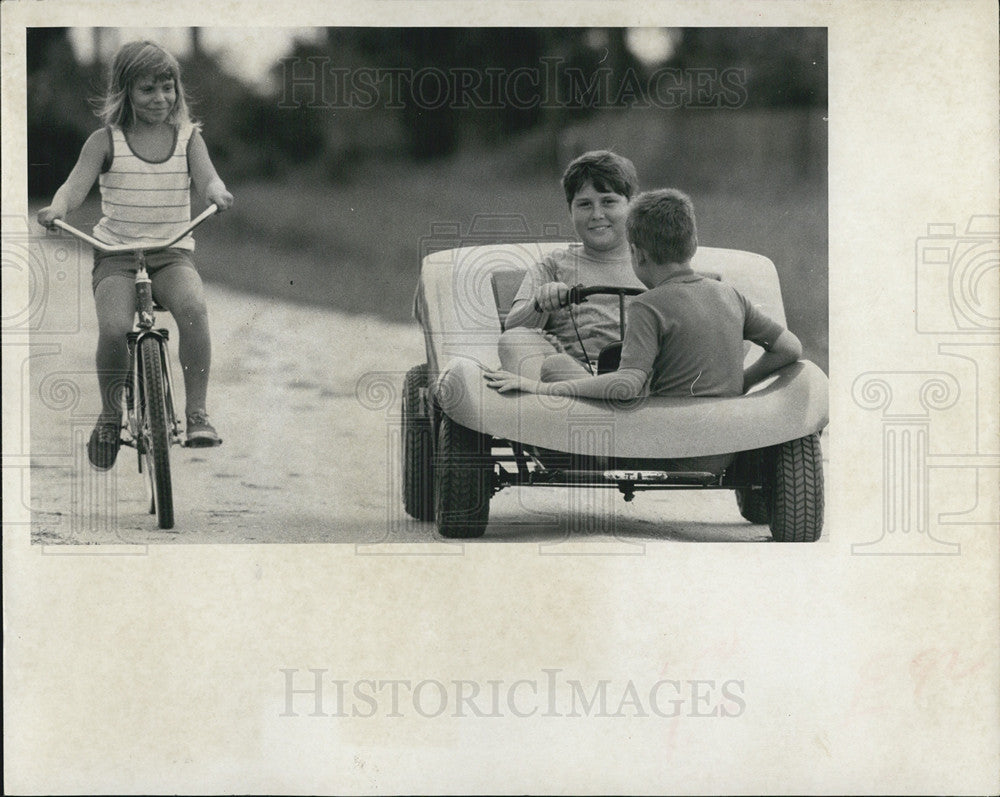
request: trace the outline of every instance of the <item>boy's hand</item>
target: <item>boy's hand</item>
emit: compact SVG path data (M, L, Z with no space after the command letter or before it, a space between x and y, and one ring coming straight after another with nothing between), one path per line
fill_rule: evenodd
M224 211L230 208L234 201L233 195L227 190L225 186L220 183L209 186L206 195L206 199L209 204L214 203L218 208L220 212Z
M744 370L744 393L775 371L797 361L802 355L802 346L798 338L789 330L785 329L757 361Z
M569 286L561 282L551 282L541 285L536 291L534 303L536 311L547 312L551 312L559 309L567 305L570 290Z
M533 380L502 370L484 372L484 377L487 381L488 386L502 393L517 391L529 393L533 393L537 392L537 382Z
M39 211L37 215L37 220L39 224L47 228L52 228L54 220L64 217L65 213L52 206L47 206Z

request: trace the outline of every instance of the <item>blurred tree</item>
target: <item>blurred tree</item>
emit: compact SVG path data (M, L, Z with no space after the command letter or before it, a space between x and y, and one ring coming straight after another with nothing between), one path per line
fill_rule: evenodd
M201 30L197 27L189 27L189 59L197 61L203 57L203 49L201 41Z
M405 76L392 92L392 101L398 105L409 154L419 159L449 155L464 144L486 143L493 146L546 122L555 128L559 117L579 110L559 100L567 94L563 75L568 64L589 75L598 65L600 57L583 43L587 29L565 28L416 28L404 29L382 28L374 29L330 29L327 42L339 49L351 42L370 63L393 70L401 70ZM545 59L559 59L558 66L546 65Z
M684 68L742 69L746 73L747 107L821 106L827 103L827 34L825 28L685 28L671 61L672 65Z
M530 129L538 123L543 113L542 102L534 101L530 90L525 92L528 102L520 102L517 88L491 79L489 70L508 76L520 69L529 69L539 77L534 83L534 94L541 100L545 90L541 59L544 54L545 39L543 30L527 28L464 29L459 41L456 60L472 79L479 80L479 84L462 95L461 102L470 106L470 110L462 114L462 123L467 129L465 138L496 145L509 137Z
M605 133L593 140L582 133L584 118L596 113L641 112L643 81L662 63L640 62L629 47L625 28L328 28L320 43L294 43L287 61L274 67L277 87L262 94L227 72L203 48L199 28L189 28L190 53L183 61L186 86L218 167L231 178L278 174L290 168L320 166L320 175L341 180L366 159L404 157L421 160L451 155L464 147L512 145L508 169L526 175L559 173L567 161L587 147L613 144ZM691 28L672 31L674 51L666 66L742 71L747 107L818 107L826 103L826 30L815 28ZM29 187L33 195L50 193L67 176L86 136L98 125L88 99L102 94L101 64L77 64L65 28L36 28L27 30ZM816 157L809 130L804 129L795 159L806 166ZM293 103L287 96L289 71L306 83ZM101 39L114 35L111 29L93 29L95 52L102 52Z
M69 174L88 135L98 126L90 99L100 94L100 68L77 63L65 28L28 28L26 32L28 192L31 197L50 197Z
M408 131L411 154L418 159L434 157L450 154L456 149L459 141L459 114L457 110L454 83L448 79L449 72L457 65L458 45L461 37L460 30L455 28L409 28L400 30L401 47L411 78L402 114L404 128Z

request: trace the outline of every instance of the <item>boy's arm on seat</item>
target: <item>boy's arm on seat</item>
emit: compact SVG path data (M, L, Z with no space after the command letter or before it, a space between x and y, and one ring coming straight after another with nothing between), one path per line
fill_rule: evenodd
M744 392L778 369L795 362L801 357L802 351L801 341L790 331L785 329L775 340L769 349L759 359L744 370L743 388Z
M555 382L538 382L533 392L552 395L611 400L629 400L637 397L642 393L648 375L645 371L634 368L626 368L616 371L594 376L586 376L579 379Z
M484 376L490 386L502 393L516 391L573 397L624 401L641 395L648 376L643 370L630 368L594 376L585 376L578 379L554 382L545 382L530 379L505 371L484 372Z

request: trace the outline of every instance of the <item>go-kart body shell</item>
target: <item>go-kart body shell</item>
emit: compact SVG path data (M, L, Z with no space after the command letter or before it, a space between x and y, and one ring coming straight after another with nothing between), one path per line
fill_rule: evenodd
M575 454L611 457L664 459L718 455L768 447L819 432L828 422L828 387L826 375L810 361L800 361L785 368L749 393L739 397L645 397L627 403L518 393L501 394L487 387L482 369L499 367L497 347L501 327L490 278L496 270L521 270L567 244L545 242L473 246L434 252L423 259L414 312L424 331L430 378L428 389L434 407L464 426L500 439ZM767 257L737 250L700 247L692 263L694 270L714 273L738 289L767 315L784 324L785 317L776 269ZM747 343L747 364L762 355L760 347Z

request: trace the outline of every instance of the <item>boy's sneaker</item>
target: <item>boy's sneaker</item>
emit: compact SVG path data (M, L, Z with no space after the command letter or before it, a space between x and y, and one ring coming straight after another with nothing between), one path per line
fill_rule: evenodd
M210 447L219 445L223 442L208 419L207 414L203 411L197 411L187 415L186 440L186 445L190 447Z
M114 464L121 444L120 431L120 424L116 422L98 422L91 434L87 447L89 461L96 468L102 470L109 470Z

